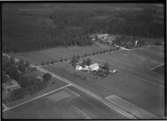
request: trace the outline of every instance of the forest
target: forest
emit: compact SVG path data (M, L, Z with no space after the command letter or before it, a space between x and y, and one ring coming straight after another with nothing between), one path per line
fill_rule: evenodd
M102 9L99 8L94 10L87 8L80 10L78 6L77 11L69 8L68 9L60 6L59 9L53 8L52 12L46 13L39 10L34 10L29 6L25 8L30 10L24 11L20 11L17 5L10 6L6 5L3 7L2 22L2 36L3 52L22 52L29 51L46 49L48 48L61 46L65 47L70 46L84 46L93 44L89 36L94 33L100 33L119 34L124 35L137 36L149 38L163 38L164 34L164 29L163 8L151 5L139 6L140 10L113 10L107 10L110 8ZM38 6L38 8L45 11L45 9ZM22 5L22 10L24 7Z

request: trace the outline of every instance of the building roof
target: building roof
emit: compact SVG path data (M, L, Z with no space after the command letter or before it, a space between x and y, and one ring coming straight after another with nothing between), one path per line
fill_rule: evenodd
M99 70L100 67L98 63L94 63L90 65L89 66L85 65L86 66L76 65L76 70L85 70L90 71L88 70L92 71L96 71Z
M89 68L91 71L95 71L99 70L100 67L98 63L94 63L95 64L91 64L89 67Z

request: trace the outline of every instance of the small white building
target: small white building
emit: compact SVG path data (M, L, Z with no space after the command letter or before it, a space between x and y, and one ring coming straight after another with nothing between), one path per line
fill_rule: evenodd
M79 65L76 65L75 69L79 71L83 69L83 67Z
M135 42L135 46L137 46L139 44L139 40L136 40Z
M79 71L82 71L80 70L85 71L97 71L101 68L100 67L98 63L95 63L88 66L86 64L84 67L80 65L76 65L76 68L75 69Z
M76 70L82 71L81 70L85 71L89 71L89 66L85 65L84 67L80 65L76 65Z
M119 71L115 69L114 69L109 71L112 73L117 73Z
M101 68L100 67L98 63L93 63L95 64L91 64L89 67L89 70L92 71L97 71Z

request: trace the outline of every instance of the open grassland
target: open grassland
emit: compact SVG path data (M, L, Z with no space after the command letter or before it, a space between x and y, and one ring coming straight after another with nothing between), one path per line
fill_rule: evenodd
M73 87L69 87L64 89L50 95L44 97L35 101L31 102L16 108L13 110L4 113L3 116L4 118L13 119L15 118L20 119L53 119L105 119L123 119L127 117L125 117L104 105L103 103L99 102L93 98L77 89Z
M10 55L13 55L19 58L23 58L22 59L30 61L31 63L40 64L41 62L45 62L53 60L57 60L63 58L67 58L71 57L75 55L83 55L89 53L100 51L105 49L109 49L109 47L107 46L99 45L101 46L95 45L91 45L93 46L88 46L80 47L76 46L70 47L65 47L67 48L63 47L53 48L44 50L31 52L24 53L20 53L12 54Z
M164 47L162 46L151 46L147 47L144 47L137 49L131 52L139 56L141 55L142 56L148 59L158 63L164 63Z
M98 94L105 98L106 97L113 94L124 98L125 99L141 108L142 108L158 116L162 117L164 113L164 78L163 76L158 74L158 73L153 72L150 67L155 66L158 64L163 62L163 60L156 62L157 63L152 62L154 57L156 59L160 56L155 54L150 60L150 55L146 56L146 54L145 54L138 56L138 54L134 52L139 49L134 49L136 50L126 51L124 50L120 51L116 51L112 53L108 54L104 54L91 57L94 61L103 62L107 62L110 64L110 68L114 68L118 69L118 73L109 75L108 77L104 78L97 77L91 74L92 73L82 72L78 72L73 69L69 64L65 63L52 65L45 68L74 82ZM152 49L155 49L155 47L148 47L151 49L150 51L147 47L140 50L144 50L143 54L148 49L150 53ZM162 50L157 48L156 48L158 50Z
M157 46L158 47L152 46L154 47L148 47L140 48L129 51L118 51L111 53L109 53L102 55L93 56L94 61L104 62L107 61L110 65L114 67L114 68L123 69L128 72L128 71L135 75L145 78L156 83L158 82L162 84L164 84L164 77L161 75L165 75L163 74L156 73L150 69L164 63L164 53L162 45L161 47Z

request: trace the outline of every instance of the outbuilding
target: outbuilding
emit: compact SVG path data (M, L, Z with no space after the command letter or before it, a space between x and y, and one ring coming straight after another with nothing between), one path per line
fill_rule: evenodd
M92 71L97 71L101 68L100 67L98 63L93 63L95 64L91 64L89 67L89 70Z
M76 68L75 69L79 71L83 70L84 71L97 71L101 68L100 67L98 63L95 63L88 66L89 65L80 66L82 65L76 65Z

